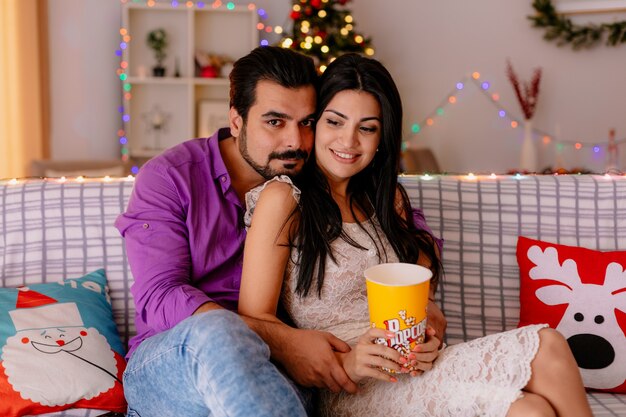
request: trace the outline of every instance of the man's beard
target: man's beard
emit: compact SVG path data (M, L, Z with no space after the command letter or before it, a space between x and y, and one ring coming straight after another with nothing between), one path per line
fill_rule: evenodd
M294 171L297 165L296 163L283 164L283 169L276 170L270 167L270 162L275 159L280 160L289 160L300 159L304 161L308 158L308 153L305 151L300 149L281 152L273 152L269 154L267 162L264 166L260 165L253 160L248 151L247 144L247 134L246 123L244 123L238 139L239 139L239 149L242 156L247 163L259 174L265 179L268 180L278 175L287 175L298 174Z

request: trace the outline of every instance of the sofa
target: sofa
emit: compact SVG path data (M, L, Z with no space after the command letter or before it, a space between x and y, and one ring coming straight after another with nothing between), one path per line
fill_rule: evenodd
M432 176L401 175L400 182L405 186L414 206L422 208L433 231L444 239L443 263L445 272L437 298L448 320L447 343L451 344L516 327L519 319L519 274L516 257L516 242L519 235L552 242L606 250L626 249L626 176ZM5 180L0 182L0 284L5 288L59 280L83 275L100 268L105 268L115 322L123 344L136 332L133 323L134 306L129 290L133 280L126 258L123 240L113 225L116 216L124 210L133 186L133 178L107 178L96 179L82 178ZM588 391L588 397L596 417L626 415L626 395ZM72 417L91 417L105 414L101 410L74 409L48 415Z

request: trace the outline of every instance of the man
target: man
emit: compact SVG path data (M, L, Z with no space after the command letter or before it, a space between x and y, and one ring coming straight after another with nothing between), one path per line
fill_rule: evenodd
M137 336L131 340L124 383L129 409L144 417L169 415L288 416L306 416L298 392L273 363L277 363L298 384L354 393L358 388L348 377L336 358L335 351L348 352L349 346L329 333L296 329L285 325L236 316L245 234L243 222L245 192L279 174L293 175L299 172L312 148L317 76L312 60L290 50L274 47L261 47L237 61L230 75L230 129L221 129L210 138L190 140L172 148L148 162L140 171L126 212L117 219L116 226L125 238L130 265L136 282L131 289L136 305Z
M208 139L191 140L166 151L141 168L126 212L117 219L116 226L124 237L135 282L131 290L135 299L137 335L130 343L129 360L124 382L129 409L144 417L169 415L290 416L306 415L295 389L269 360L270 354L297 383L308 386L323 386L336 391L342 388L353 393L356 389L337 361L332 350L349 351L348 345L329 334L300 330L245 318L245 322L229 309L236 311L245 233L242 223L245 193L274 175L298 173L312 147L317 75L311 59L283 48L267 47L256 49L236 62L231 74L230 129L221 129Z

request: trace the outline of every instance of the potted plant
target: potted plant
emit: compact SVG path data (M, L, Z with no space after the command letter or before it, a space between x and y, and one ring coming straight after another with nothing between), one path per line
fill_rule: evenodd
M153 67L153 75L156 77L164 77L167 69L163 66L163 62L167 55L165 51L168 45L167 33L164 29L160 28L149 32L147 38L147 44L154 52L157 65Z

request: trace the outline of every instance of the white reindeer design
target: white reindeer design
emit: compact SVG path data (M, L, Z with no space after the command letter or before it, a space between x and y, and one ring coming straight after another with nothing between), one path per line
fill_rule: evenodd
M607 389L621 385L626 380L626 339L616 319L615 309L626 311L626 272L620 264L613 262L606 267L604 285L582 283L574 260L568 259L560 265L557 250L553 247L548 247L543 252L539 246L532 246L528 251L527 256L536 266L531 269L529 274L531 279L548 279L560 282L565 285L555 284L547 285L536 290L536 297L546 305L569 304L563 317L556 328L567 340L579 366L585 385L590 388Z

